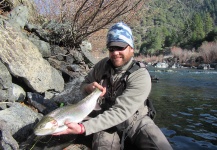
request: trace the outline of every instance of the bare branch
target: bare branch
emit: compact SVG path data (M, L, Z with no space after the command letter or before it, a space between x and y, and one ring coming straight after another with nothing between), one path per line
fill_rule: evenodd
M142 9L144 5L148 0L52 0L54 1L49 0L45 1L46 0L38 0L46 6L43 10L47 10L45 14L51 19L61 23L70 22L73 33L68 33L64 36L62 40L64 40L64 38L71 39L71 46L80 44L79 43L93 33L108 26L110 24L119 21L123 21L128 23L133 22L132 20L136 18L137 13ZM49 9L50 6L50 11Z

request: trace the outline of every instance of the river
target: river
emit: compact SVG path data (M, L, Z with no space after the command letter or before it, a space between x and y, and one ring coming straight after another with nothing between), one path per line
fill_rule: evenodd
M212 150L217 149L217 70L208 70L186 69L166 69L148 68L151 75L160 78L158 82L152 84L152 91L150 95L150 100L151 98L157 111L155 122L161 129L171 144L174 150L183 150L187 149L196 150Z

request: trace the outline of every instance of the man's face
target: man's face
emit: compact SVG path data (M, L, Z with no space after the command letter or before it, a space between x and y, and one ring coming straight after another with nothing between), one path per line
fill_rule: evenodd
M124 65L130 60L133 55L134 51L135 50L128 45L127 47L120 49L122 48L116 47L110 47L109 50L109 57L111 61L115 67L119 67Z

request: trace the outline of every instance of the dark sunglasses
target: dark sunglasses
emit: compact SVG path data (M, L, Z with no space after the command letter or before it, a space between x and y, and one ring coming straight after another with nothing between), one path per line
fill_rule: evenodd
M126 49L128 45L126 47L112 46L108 47L109 52L120 51L122 51Z

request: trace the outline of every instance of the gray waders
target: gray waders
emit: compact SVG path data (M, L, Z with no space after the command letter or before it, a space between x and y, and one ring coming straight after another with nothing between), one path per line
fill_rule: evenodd
M135 150L172 150L172 148L170 144L162 132L149 116L143 114L143 111L137 111L133 116L123 123L117 126L116 131L114 129L111 133L109 130L99 132L94 134L93 140L92 147L93 150L123 150L124 148L124 142L126 138L129 138L132 144L135 145ZM120 130L122 130L122 135L120 139L118 132L119 134Z

